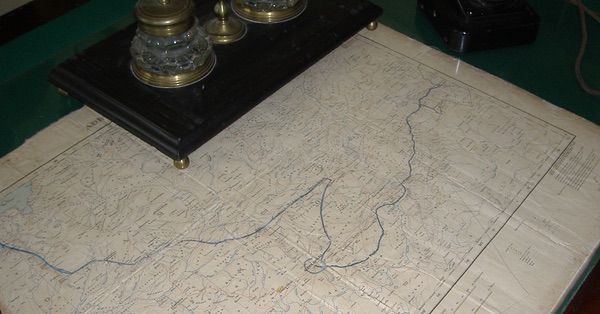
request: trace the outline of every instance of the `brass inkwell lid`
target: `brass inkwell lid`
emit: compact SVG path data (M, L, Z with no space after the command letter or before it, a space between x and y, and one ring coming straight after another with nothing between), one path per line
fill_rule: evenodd
M138 28L143 32L154 36L165 37L171 36L183 33L192 27L194 20L194 5L192 1L188 0L140 0L135 7L135 15L138 21Z

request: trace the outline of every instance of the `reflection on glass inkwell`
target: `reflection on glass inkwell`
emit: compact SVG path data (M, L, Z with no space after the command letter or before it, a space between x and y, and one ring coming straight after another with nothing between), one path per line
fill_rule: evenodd
M138 26L130 48L132 59L131 69L135 77L145 84L156 87L167 88L181 87L195 83L208 75L214 67L216 60L211 42L207 33L198 23L195 13L193 0L141 0L136 3L135 14L138 21Z
M234 11L241 17L247 20L258 23L276 23L288 21L298 16L303 12L307 5L307 0L232 0Z

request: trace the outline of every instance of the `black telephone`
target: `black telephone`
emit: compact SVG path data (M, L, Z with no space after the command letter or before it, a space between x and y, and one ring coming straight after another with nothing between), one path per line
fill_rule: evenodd
M535 41L540 23L540 18L531 6L524 0L418 0L419 7L428 17L449 48L458 52L465 52L490 49L530 43Z

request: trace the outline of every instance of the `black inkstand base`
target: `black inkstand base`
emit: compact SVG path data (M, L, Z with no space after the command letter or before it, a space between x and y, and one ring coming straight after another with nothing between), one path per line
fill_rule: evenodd
M531 43L535 41L540 23L539 16L525 0L419 0L418 3L420 8L430 20L450 49L459 52L466 52L498 48Z
M136 24L131 25L60 64L49 75L50 82L157 149L172 159L177 168L187 167L191 153L266 98L363 28L374 28L382 9L366 0L308 0L297 17L277 23L255 23L247 21L247 32L244 37L234 42L214 45L215 66L206 77L197 82L176 88L158 88L144 84L132 74L130 47L136 28ZM201 26L216 16L213 7L216 1L194 0L198 22ZM156 0L166 5L177 1Z

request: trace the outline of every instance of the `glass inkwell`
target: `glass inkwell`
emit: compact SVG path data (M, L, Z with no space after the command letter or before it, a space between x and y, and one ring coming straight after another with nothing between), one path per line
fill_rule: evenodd
M130 52L132 56L131 69L135 77L142 82L153 87L166 88L172 88L190 85L204 78L211 72L215 65L216 59L210 38L205 29L200 26L196 17L193 0L139 0L135 8L135 15L138 21L138 26L130 48Z
M298 16L305 10L308 0L232 0L233 10L242 18L255 23L276 23L288 21Z

